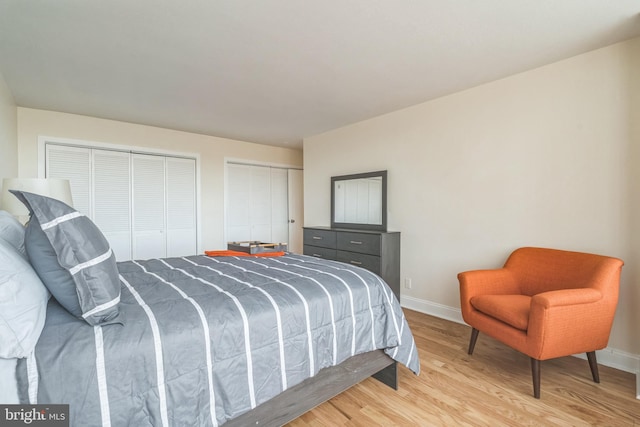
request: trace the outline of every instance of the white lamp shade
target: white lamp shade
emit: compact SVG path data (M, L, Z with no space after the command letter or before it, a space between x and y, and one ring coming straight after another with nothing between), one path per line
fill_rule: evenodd
M22 202L19 201L17 197L9 192L9 190L17 190L24 191L45 196L59 200L70 206L73 206L72 198L69 181L64 179L46 178L48 179L30 178L3 178L1 208L6 211L17 217L22 217L27 216L29 212Z

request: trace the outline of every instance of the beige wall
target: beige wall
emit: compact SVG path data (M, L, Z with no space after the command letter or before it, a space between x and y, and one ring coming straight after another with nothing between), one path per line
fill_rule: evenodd
M627 191L627 196L630 201L631 207L627 212L625 220L629 227L631 246L626 265L629 305L635 316L629 316L626 324L631 332L635 331L636 340L640 340L640 332L638 332L640 324L640 315L638 307L640 307L640 38L626 45L632 63L628 74L630 85L630 96L631 100L629 114L631 125L631 132L630 155L627 161L630 172L628 176ZM636 378L637 384L636 388L637 398L640 399L640 359ZM635 350L637 354L640 344L636 342Z
M2 186L2 178L13 177L17 176L18 170L17 130L17 109L12 95L3 77L0 73L0 191Z
M302 151L272 147L227 139L128 123L63 113L23 108L18 108L18 130L19 174L23 177L36 177L38 173L38 136L54 137L149 148L200 155L202 245L204 250L227 248L224 236L224 163L226 158L241 159L254 162L302 167Z
M458 271L499 267L514 248L530 245L600 253L625 259L619 306L609 346L632 359L640 353L638 280L638 207L640 187L636 170L640 168L638 156L640 99L630 97L632 87L637 93L640 83L640 39L635 39L395 112L309 138L304 140L305 226L330 224L330 176L335 175L388 169L389 230L402 231L402 280L412 278L412 289L402 289L404 305L459 319Z

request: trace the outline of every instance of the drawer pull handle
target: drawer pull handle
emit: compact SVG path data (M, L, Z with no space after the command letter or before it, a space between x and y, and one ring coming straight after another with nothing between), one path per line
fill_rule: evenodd
M314 253L312 256L320 258L322 258L322 255Z
M356 265L362 265L362 262L351 260L350 263Z
M353 240L349 242L352 244L360 245L363 243L360 241L353 241Z
M312 236L313 239L318 240L322 240L322 237L318 236Z

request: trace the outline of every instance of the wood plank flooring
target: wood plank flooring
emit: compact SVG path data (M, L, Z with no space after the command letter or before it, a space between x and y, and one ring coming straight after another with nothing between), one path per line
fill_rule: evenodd
M399 369L399 390L395 391L370 378L355 386L290 423L289 427L352 426L561 426L640 426L640 400L635 399L636 375L599 365L601 384L593 383L587 361L573 356L541 362L541 399L537 401L533 396L529 358L481 333L472 356L467 355L470 327L405 309L405 314L415 337L421 360L421 374L416 376L403 366Z

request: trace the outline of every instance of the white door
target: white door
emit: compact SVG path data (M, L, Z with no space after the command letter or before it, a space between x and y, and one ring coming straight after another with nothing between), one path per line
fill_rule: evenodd
M226 206L225 204L226 234L227 241L249 241L251 236L249 215L250 209L249 205L251 197L251 178L250 167L245 165L231 164L227 164L226 183Z
M119 261L174 256L192 255L197 253L197 170L196 159L159 155L134 154L122 151L87 147L74 147L47 142L45 146L45 176L70 180L74 208L91 218L101 230L109 242Z
M287 169L253 165L247 165L228 163L226 177L226 199L225 216L227 241L259 241L273 243L289 243L289 212L288 173Z
M47 145L45 155L46 163L45 177L50 178L69 179L73 202L73 208L91 218L92 191L91 176L92 172L91 159L91 150L86 148L71 147L54 145Z
M301 254L303 253L303 232L304 216L303 183L303 170L288 169L288 219L289 241L288 250L291 252Z
M166 166L167 206L167 257L174 257L192 255L197 253L196 244L197 240L196 217L196 165L194 159L171 158L166 157Z
M288 203L288 174L287 169L275 168L271 168L271 243L288 243L289 239L289 226Z
M249 210L250 232L249 240L253 241L272 242L272 225L271 210L272 212L271 177L270 168L266 167L250 167L251 178L250 183L251 187L249 205Z
M93 220L105 236L115 254L118 261L124 261L132 259L131 234L131 190L130 153L105 150L94 150L92 151L93 167Z
M166 256L165 211L165 158L160 156L132 154L133 212L133 259L162 258Z

